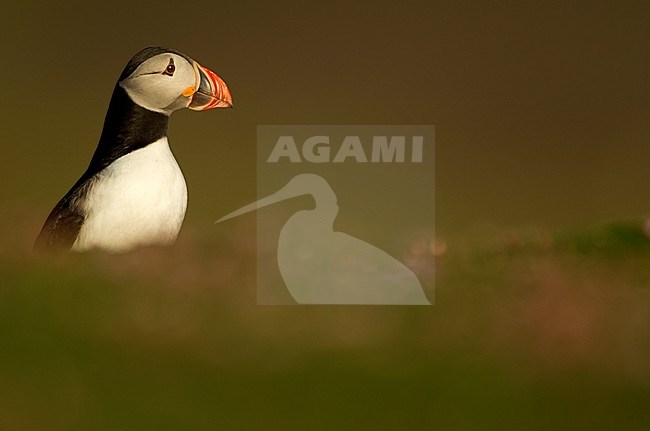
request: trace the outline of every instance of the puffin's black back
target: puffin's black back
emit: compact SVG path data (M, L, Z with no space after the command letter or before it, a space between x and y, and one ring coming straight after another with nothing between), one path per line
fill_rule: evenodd
M131 75L141 63L158 54L170 52L183 56L191 61L186 55L176 51L158 47L150 47L142 50L132 57L122 72L114 89L108 108L99 142L87 169L65 196L58 202L47 219L36 241L35 248L40 249L56 248L70 249L75 242L85 218L82 208L86 193L96 179L96 175L117 159L131 152L144 147L167 135L169 116L148 110L133 102L119 82Z

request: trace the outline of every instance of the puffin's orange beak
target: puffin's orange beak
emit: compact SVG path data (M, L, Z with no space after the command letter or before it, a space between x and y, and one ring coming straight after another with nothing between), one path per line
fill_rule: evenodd
M199 85L192 97L192 99L188 107L194 110L206 110L216 108L232 108L233 106L231 94L226 84L217 74L195 62L194 66L198 76Z

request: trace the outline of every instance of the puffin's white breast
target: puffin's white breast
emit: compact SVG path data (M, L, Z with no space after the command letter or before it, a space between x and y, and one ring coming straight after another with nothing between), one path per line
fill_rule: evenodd
M82 208L86 217L72 250L81 251L96 248L112 252L126 251L136 246L173 243L180 230L187 206L187 189L183 175L169 147L167 138L163 137L150 145L132 152L116 160L99 173L81 203Z

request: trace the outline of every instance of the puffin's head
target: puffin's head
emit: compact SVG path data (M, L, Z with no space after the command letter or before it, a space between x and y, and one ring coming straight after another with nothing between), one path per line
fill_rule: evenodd
M187 55L174 50L157 47L144 48L130 60L119 79L118 83L127 93L134 102L149 110L169 115L174 111L186 107L195 110L205 110L215 108L229 108L233 107L231 93L224 81L212 71L202 66Z

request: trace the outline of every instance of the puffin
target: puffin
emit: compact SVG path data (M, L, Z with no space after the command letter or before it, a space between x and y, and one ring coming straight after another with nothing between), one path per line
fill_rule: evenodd
M198 111L220 108L233 108L231 93L225 82L215 73L182 52L160 47L149 47L140 51L131 58L119 77L112 94L97 147L85 172L56 205L47 218L35 244L37 250L105 251L111 253L120 253L145 246L174 244L182 225L187 207L187 186L181 170L169 146L167 132L170 115L177 110L187 108Z

